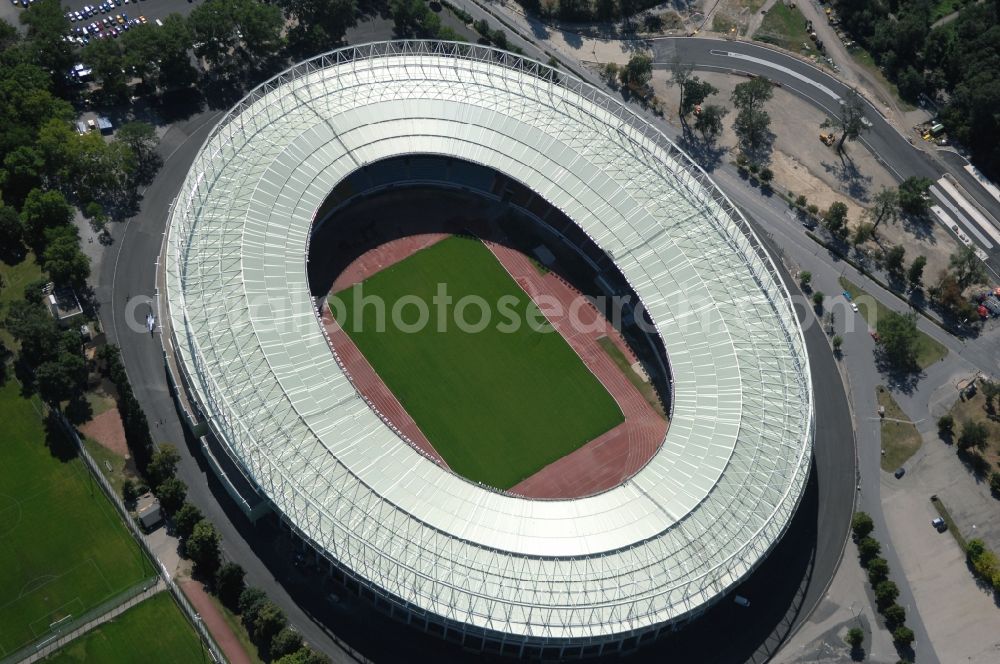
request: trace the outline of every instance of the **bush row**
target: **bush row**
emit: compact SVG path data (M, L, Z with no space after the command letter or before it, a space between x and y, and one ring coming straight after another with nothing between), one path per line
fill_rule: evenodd
M853 537L858 549L860 563L867 572L869 581L874 593L877 607L885 620L886 627L891 631L895 645L901 650L909 650L914 640L914 632L905 624L906 610L896 602L899 595L899 590L895 583L889 579L890 569L887 561L880 555L882 548L880 542L872 536L874 522L866 512L856 512L852 518L852 529Z

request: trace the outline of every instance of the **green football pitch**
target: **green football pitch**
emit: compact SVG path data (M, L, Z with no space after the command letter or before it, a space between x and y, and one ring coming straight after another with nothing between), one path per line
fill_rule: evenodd
M201 643L193 628L184 617L168 591L163 591L129 609L113 620L100 626L69 644L45 661L57 664L70 664L80 662L99 662L103 664L124 664L138 662L145 664L207 663L212 660L204 651Z
M546 321L536 306L480 241L454 236L437 243L376 274L355 287L367 300L374 296L383 300L386 325L379 329L377 307L361 304L351 288L335 295L331 305L337 319L449 466L463 477L505 490L622 422L624 417L614 400L559 333L523 323L513 332L506 323L511 319ZM492 312L489 325L480 331L459 328L456 318L476 324L483 314L477 305L467 306L460 317L459 304L465 297L482 298ZM403 325L392 325L392 305L404 297L426 302L429 323L419 327L416 304L398 308ZM433 299L442 283L454 304L438 308Z
M146 559L100 488L94 483L81 460L73 455L71 443L54 433L48 436L36 403L20 397L18 384L12 379L0 388L0 419L4 431L0 461L0 658L48 634L50 623L80 615L155 574L150 562Z

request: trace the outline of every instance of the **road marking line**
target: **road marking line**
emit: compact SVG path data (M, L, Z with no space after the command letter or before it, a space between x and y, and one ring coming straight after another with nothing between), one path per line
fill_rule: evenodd
M841 102L841 97L828 87L809 78L809 77L799 73L789 68L776 64L765 59L733 52L714 50L710 50L711 54L734 58L751 62L778 70L794 78L810 85L820 90L838 102Z
M982 230L989 234L996 243L1000 245L1000 231L976 208L966 198L946 177L942 177L937 182L947 193L980 228Z

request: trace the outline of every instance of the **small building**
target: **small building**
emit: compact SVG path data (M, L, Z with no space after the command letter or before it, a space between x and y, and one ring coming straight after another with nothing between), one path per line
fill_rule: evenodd
M73 289L69 287L54 288L50 283L45 289L44 301L51 314L60 325L68 325L72 319L82 315L82 307Z
M105 116L97 116L97 125L102 134L108 134L112 133L113 129L113 125L111 121Z
M158 500L152 493L148 492L140 496L137 501L136 514L141 528L146 532L151 532L161 525L163 521L163 514Z

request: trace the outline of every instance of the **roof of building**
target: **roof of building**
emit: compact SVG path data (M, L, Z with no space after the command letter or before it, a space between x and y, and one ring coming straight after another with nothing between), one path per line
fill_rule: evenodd
M535 62L479 46L431 42L390 42L343 49L304 62L261 85L224 117L197 155L171 213L166 249L166 299L181 367L214 432L298 531L374 587L451 621L524 637L597 640L692 615L751 571L785 530L807 479L813 435L812 395L803 337L776 268L743 218L698 166L656 130L608 96L576 79ZM575 500L530 500L489 490L448 472L405 443L357 393L326 343L307 284L306 259L314 214L339 181L368 162L414 153L448 155L491 167L522 182L570 217L614 259L649 311L667 349L673 380L672 422L662 447L639 473L610 491Z

